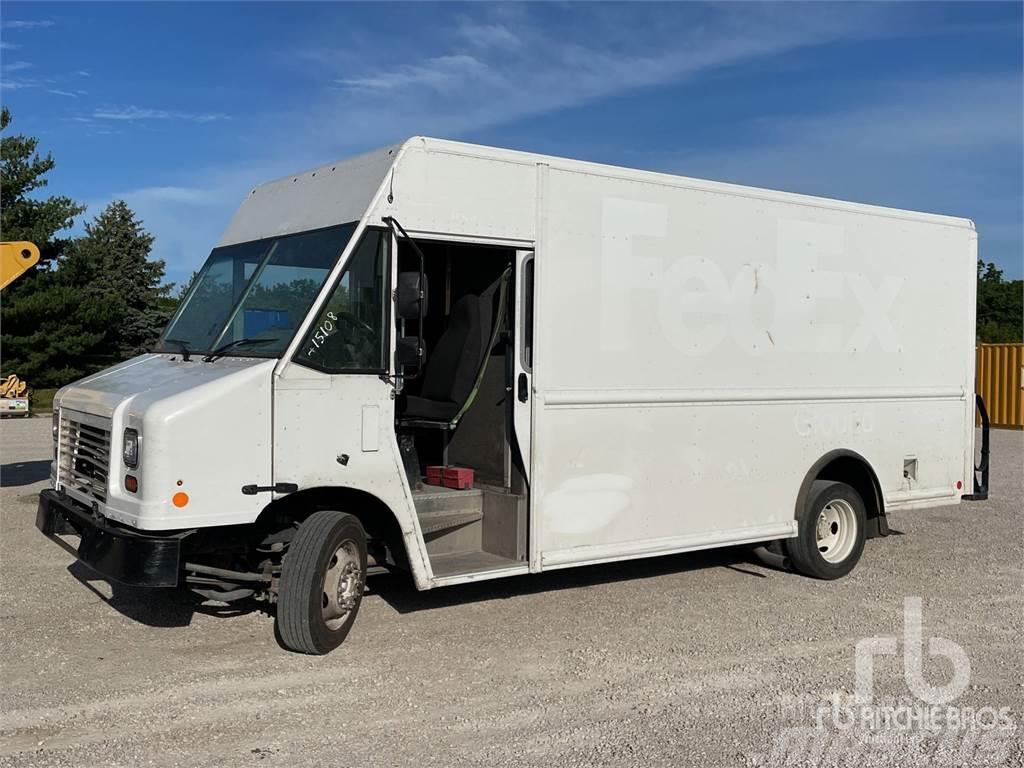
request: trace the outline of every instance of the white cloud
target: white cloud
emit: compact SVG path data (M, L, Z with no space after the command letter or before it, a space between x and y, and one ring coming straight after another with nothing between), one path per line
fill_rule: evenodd
M16 90L37 87L39 83L35 80L15 79L5 77L0 80L0 89L5 90Z
M86 93L83 91L74 91L47 87L58 85L67 81L68 76L60 75L25 77L29 70L36 72L37 68L32 62L19 60L4 64L0 67L3 76L0 80L0 87L4 90L13 90L44 87L52 94L71 97Z
M78 94L74 92L66 91L58 89L47 89L47 92L51 94L66 97L74 98L78 98Z
M187 205L203 205L218 201L223 198L223 194L211 189L176 186L156 186L139 189L125 194L125 198L130 196L133 200L157 203L169 203Z
M160 109L142 108L132 106L97 108L92 114L92 118L98 120L129 121L129 122L155 120L182 120L203 123L230 119L227 115L216 113L193 113Z
M1021 276L1022 211L1024 200L1021 177L1006 174L1006 168L1022 166L1024 83L1019 74L954 80L908 81L880 85L860 103L814 115L778 115L761 118L733 146L713 151L702 148L683 152L660 163L665 169L686 175L908 209L974 218L980 233L980 256L1003 263L1009 276Z
M529 16L512 16L502 7L479 21L461 20L443 50L395 65L375 65L383 55L379 50L351 51L334 64L345 71L333 81L343 89L329 102L308 111L309 131L320 133L319 140L328 144L327 129L340 149L381 144L416 132L452 136L566 108L579 106L622 93L678 81L808 47L876 33L886 9L867 6L801 6L799 11L783 12L780 6L745 6L742 13L729 6L673 6L678 12L667 14L664 6L592 6L586 14L569 5L565 22L556 32L533 23ZM330 67L330 56L320 55L321 61ZM384 62L394 59L389 49Z
M875 102L845 110L808 117L794 117L764 121L776 136L815 136L833 146L855 147L863 151L892 152L924 152L969 149L1019 141L1021 125L1020 111L1022 82L1019 76L1001 75L975 78L906 81L886 84L878 88Z
M14 50L22 48L20 44L4 41L0 41L0 50Z
M4 64L1 69L5 72L15 72L22 71L33 68L33 64L26 61L16 61L8 64Z
M710 152L705 149L685 153L672 163L677 172L761 185L803 189L813 193L834 192L839 184L868 194L877 201L898 198L930 188L943 174L966 167L980 171L999 157L1003 163L1019 152L1022 132L1022 80L1018 75L987 78L906 82L879 87L866 102L811 116L778 115L761 118L740 145ZM913 166L914 173L902 172Z
M55 22L51 20L7 20L0 23L0 27L4 29L23 30L27 30L41 28L45 28L54 26Z
M506 26L500 23L478 23L465 19L459 25L457 29L458 34L471 44L477 47L486 48L491 47L509 49L519 48L523 43L520 37Z
M166 119L170 117L170 113L164 110L138 108L134 106L128 106L128 107L96 109L92 115L94 119L113 120L125 120L130 121L139 120Z
M485 78L488 73L488 67L473 56L463 55L442 56L427 60L419 65L408 65L389 72L382 72L378 74L338 80L338 84L361 91L389 91L419 86L424 86L439 92L444 92L461 87L466 79L476 77Z

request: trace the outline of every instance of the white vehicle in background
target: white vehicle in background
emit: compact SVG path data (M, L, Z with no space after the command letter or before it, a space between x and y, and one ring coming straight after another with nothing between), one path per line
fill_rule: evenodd
M275 603L281 640L294 651L324 654L342 642L356 617L367 574L378 568L405 569L418 589L720 546L760 544L762 557L816 578L835 579L855 567L867 538L887 534L886 512L951 504L987 491L986 453L976 479L974 365L976 231L968 221L423 138L259 186L247 196L153 351L63 388L55 398L53 488L42 491L37 526L106 578L133 585L188 588L215 600L261 597ZM460 466L475 471L476 487L459 491L422 484L427 465Z

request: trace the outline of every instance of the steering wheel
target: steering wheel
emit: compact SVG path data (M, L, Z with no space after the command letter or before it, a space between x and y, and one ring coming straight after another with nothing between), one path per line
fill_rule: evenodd
M306 356L317 359L328 360L334 365L346 366L375 358L379 354L380 340L379 333L371 326L349 312L331 309L323 318L306 348Z
M359 319L354 315L348 312L342 311L338 311L336 316L339 327L343 323L359 335L363 336L365 340L375 343L377 338L377 332L370 325Z

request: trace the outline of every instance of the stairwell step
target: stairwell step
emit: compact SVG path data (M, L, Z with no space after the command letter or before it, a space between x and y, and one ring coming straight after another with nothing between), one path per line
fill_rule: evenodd
M469 510L450 512L442 511L426 512L418 514L421 531L424 535L463 526L481 520L483 516L481 510Z
M428 491L418 491L413 494L414 505L419 516L430 513L447 513L477 511L482 512L483 506L483 492L477 489L459 491L439 488Z

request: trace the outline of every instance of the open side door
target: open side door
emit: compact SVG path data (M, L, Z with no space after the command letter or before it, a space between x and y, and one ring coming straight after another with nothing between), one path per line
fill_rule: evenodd
M514 331L513 380L512 391L514 447L518 451L523 473L528 485L531 479L531 460L533 397L533 371L534 307L534 251L517 251L515 263L515 286Z

